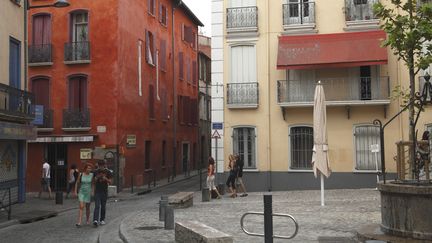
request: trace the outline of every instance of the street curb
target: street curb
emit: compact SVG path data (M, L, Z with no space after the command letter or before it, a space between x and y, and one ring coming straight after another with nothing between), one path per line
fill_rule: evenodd
M20 223L19 222L17 219L13 219L2 223L0 223L0 229L6 228Z
M120 223L119 228L119 236L122 241L126 243L131 243L133 242L128 240L132 238L127 231L127 229L124 222L127 222L124 220L128 220L134 216L135 216L136 212L131 214L130 214L124 218L123 219Z

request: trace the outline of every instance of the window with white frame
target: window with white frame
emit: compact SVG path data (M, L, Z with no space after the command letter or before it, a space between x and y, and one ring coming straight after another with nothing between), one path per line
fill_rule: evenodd
M257 169L256 160L256 135L255 128L251 127L237 127L233 129L233 153L240 156L240 158L244 163L244 169Z
M381 169L381 156L379 152L375 154L371 152L371 145L376 144L380 145L379 127L371 124L365 125L358 125L354 127L354 133L355 155L356 164L355 169L358 170L376 170L376 162L378 165L378 169Z
M290 169L301 170L309 170L313 168L311 162L312 158L313 140L313 127L309 126L295 126L290 128L290 148L291 160Z

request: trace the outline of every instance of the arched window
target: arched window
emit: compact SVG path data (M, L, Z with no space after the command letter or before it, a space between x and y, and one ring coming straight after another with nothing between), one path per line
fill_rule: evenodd
M68 87L69 87L68 98L68 108L71 110L82 111L86 109L87 109L88 105L87 104L87 77L83 75L80 75L76 76L72 76L69 78L69 82Z
M49 83L49 79L45 77L39 77L32 79L32 91L35 97L35 104L38 105L42 105L45 109L49 109L50 105L50 100Z
M35 45L42 45L51 44L51 16L48 14L38 14L33 16L32 40L32 44Z

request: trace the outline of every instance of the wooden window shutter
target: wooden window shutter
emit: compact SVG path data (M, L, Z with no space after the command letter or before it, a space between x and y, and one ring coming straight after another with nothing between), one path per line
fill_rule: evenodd
M154 99L154 89L153 85L149 85L149 118L155 118Z
M179 78L183 80L184 78L184 67L183 52L180 52L179 55Z
M158 15L159 22L162 22L162 3L159 3L159 17Z
M192 64L192 69L193 75L192 73L193 84L196 84L197 82L197 65L196 61L193 61Z
M156 14L156 1L155 0L151 0L153 1L153 14Z
M180 124L183 124L183 119L182 121L183 113L183 100L181 95L179 95L178 98L178 122L179 120Z
M186 24L182 23L181 27L182 31L181 29L182 33L181 31L181 37L184 42L185 38L185 25Z
M160 56L159 62L161 70L166 71L166 40L161 40L160 45L160 54L159 58Z
M152 54L153 56L152 55L153 64L156 65L156 56L157 52L156 43L156 33L152 33L152 49L153 47L152 51L153 50Z
M165 23L168 27L168 9L166 6L165 11Z
M149 37L149 33L146 29L145 34L145 58L147 63L149 63L149 51L148 51L150 48Z

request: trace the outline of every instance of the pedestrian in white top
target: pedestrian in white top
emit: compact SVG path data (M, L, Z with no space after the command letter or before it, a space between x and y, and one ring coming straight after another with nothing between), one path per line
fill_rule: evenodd
M48 191L49 195L49 198L51 198L50 178L50 166L47 161L44 161L42 169L41 187L39 194L39 199L41 196L42 191Z

